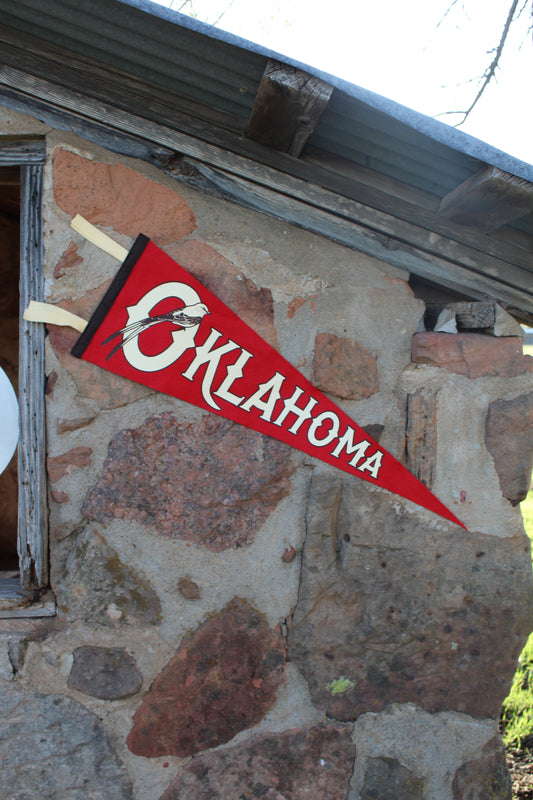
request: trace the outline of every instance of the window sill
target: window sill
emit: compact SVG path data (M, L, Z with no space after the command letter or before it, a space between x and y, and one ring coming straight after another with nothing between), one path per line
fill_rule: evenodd
M17 619L52 617L56 615L56 603L52 592L48 591L35 602L29 602L24 591L20 586L18 574L14 573L0 573L0 619Z

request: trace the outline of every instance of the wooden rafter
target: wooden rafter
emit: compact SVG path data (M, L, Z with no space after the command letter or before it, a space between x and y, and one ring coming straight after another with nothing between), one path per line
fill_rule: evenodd
M291 66L273 61L269 61L260 84L246 130L246 136L252 140L289 154L298 157L318 123L332 93L332 87L321 80Z

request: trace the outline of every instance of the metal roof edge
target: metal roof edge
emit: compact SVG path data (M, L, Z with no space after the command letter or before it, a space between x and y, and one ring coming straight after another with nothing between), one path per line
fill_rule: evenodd
M331 85L339 91L361 102L445 146L482 162L501 169L518 177L533 183L533 166L473 136L379 94L341 78L218 28L157 4L148 0L116 0L121 4L133 7L138 10L240 49L254 53L266 59L274 59L308 73Z

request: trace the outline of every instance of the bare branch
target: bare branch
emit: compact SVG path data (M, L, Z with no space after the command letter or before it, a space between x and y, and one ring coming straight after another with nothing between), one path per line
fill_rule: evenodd
M463 119L453 127L458 127L463 124L479 101L491 81L494 77L500 61L501 57L518 4L521 0L513 0L502 32L498 46L493 50L494 56L490 64L481 78L481 85L473 101L470 106L466 111L446 112L447 113L459 113L463 115ZM522 6L520 13L524 10Z
M232 6L234 2L234 0L230 0L229 4L226 7L212 24L214 26L218 25L218 24L222 18Z

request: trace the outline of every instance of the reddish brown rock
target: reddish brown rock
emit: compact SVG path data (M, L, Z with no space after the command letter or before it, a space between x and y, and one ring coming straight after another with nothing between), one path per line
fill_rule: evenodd
M319 333L316 337L311 379L311 383L322 391L328 392L345 399L353 399L358 400L368 398L379 390L379 377L376 358L356 342L327 333Z
M170 188L159 185L122 164L111 165L92 161L61 148L55 148L53 161L54 198L61 209L72 216L80 214L95 225L101 225L132 237L143 233L160 245L179 240L191 233L196 226L194 215L182 197Z
M152 390L73 356L69 353L80 335L75 330L65 327L48 325L49 340L62 366L73 378L79 395L94 400L101 409L110 409L122 406L152 393ZM109 280L97 287L90 290L82 297L74 301L62 301L59 306L88 320L109 286Z
M480 757L465 764L458 769L454 777L452 787L454 800L512 800L512 782L507 768L505 751L500 737L495 737L486 744Z
M149 757L168 755L187 756L227 742L240 731L258 723L274 704L277 690L284 677L284 646L279 630L270 630L261 615L245 601L235 597L224 610L201 625L195 632L184 637L177 652L155 680L135 714L132 728L127 740L128 747L134 754Z
M87 426L95 419L92 416L88 417L77 418L68 420L58 420L56 425L58 433L62 434L75 431Z
M168 254L213 293L257 333L274 348L279 349L276 330L274 326L274 316L272 295L269 289L259 288L234 265L210 246L195 240L189 240L167 249Z
M351 727L337 725L320 725L253 737L238 745L193 758L178 774L160 800L231 800L242 798L260 798L264 800L345 800L348 795L355 755L355 747L351 740Z
M51 496L53 501L57 503L65 503L69 501L69 496L67 493L59 491L51 491Z
M77 246L72 240L59 261L55 266L53 274L54 278L59 278L64 274L66 270L70 269L80 263L83 263L83 259L79 256Z
M378 712L391 703L413 703L429 712L453 710L476 717L497 719L516 667L518 655L533 626L531 572L528 541L525 535L502 539L473 532L465 532L451 525L428 529L424 520L396 503L393 495L329 472L321 472L314 477L310 489L299 596L289 628L289 657L306 677L313 703L335 719L352 720L367 712Z
M46 382L45 393L47 397L53 398L54 389L58 379L58 374L54 369L47 378Z
M406 433L406 468L426 486L431 488L436 461L437 445L437 392L427 388L423 387L407 396Z
M55 483L63 477L69 474L74 470L82 468L89 465L92 459L92 449L87 447L79 446L57 456L49 456L47 459L47 470L50 483Z
M72 666L67 682L68 686L90 696L106 700L115 700L128 697L138 692L141 687L143 678L137 666L135 659L123 648L111 648L95 646L82 646L74 649Z
M412 345L412 362L422 364L430 364L473 379L489 376L512 377L533 371L533 357L523 355L523 345L520 337L496 337L473 333L453 334L434 332L422 332L414 335Z
M533 464L533 392L510 400L498 400L490 404L486 421L485 438L486 445L493 458L503 495L515 506L525 499L531 484L531 476Z
M148 418L138 429L121 431L110 443L107 458L97 484L89 491L82 508L87 517L101 521L111 518L136 519L154 528L166 538L182 538L217 551L249 544L278 503L290 490L289 476L292 472L289 446L213 415L205 416L200 424L180 424L173 415L166 413Z
M178 584L178 588L180 592L185 599L194 600L200 599L201 595L200 589L197 583L188 578L189 577L179 578Z

